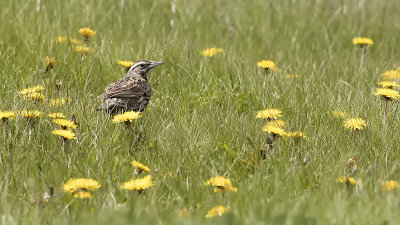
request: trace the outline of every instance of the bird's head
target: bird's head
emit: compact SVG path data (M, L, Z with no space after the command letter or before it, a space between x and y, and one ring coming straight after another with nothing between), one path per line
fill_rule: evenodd
M147 79L147 76L149 76L151 72L155 67L164 64L161 62L146 60L138 60L132 65L128 72L128 73L132 73L137 74L141 76L146 79Z

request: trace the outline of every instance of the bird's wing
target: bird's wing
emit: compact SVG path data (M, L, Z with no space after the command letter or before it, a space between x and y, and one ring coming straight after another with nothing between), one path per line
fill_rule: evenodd
M147 80L140 78L130 78L132 79L128 79L120 80L114 83L107 87L105 93L107 98L122 97L127 97L125 98L140 96L147 95L151 94L151 89L150 85Z

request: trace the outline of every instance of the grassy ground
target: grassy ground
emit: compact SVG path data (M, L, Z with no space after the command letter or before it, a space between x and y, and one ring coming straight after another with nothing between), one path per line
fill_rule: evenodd
M28 1L0 1L0 74L0 110L37 109L45 115L32 126L19 117L9 123L8 136L9 146L0 145L0 200L1 224L313 224L399 224L400 192L381 192L381 180L400 180L398 165L400 157L398 153L400 117L395 117L393 126L384 130L382 125L383 101L373 94L383 71L399 67L400 3L392 0L350 1L321 0L255 1L224 0L214 1L187 0L119 1L94 0L80 1ZM124 70L116 61L139 59L162 61L164 65L155 69L150 78L154 94L142 118L135 122L131 129L113 123L106 113L95 111L100 102L94 97L103 92L107 84L123 76ZM266 108L282 109L289 130L305 131L308 139L297 142L286 138L276 141L274 153L265 159L259 157L260 148L264 148L268 135L260 130L266 124L254 117L257 111ZM51 131L57 128L46 115L52 112L75 113L79 125L76 131L79 140L70 142L71 167L67 168L60 141ZM134 168L129 164L134 159L151 167L155 186L140 194L121 190L119 185L134 177ZM99 181L101 188L93 192L93 199L79 201L61 189L70 178L87 177ZM18 90L34 85L44 85L47 100L59 95L71 97L72 102L61 107L51 107L48 102L34 104L18 96ZM69 36L81 39L77 30L88 25L98 33L89 42L94 51L82 59L70 43L56 44L56 36ZM331 110L342 109L351 116L366 119L368 126L354 137L343 125L343 120L331 117ZM216 194L202 183L216 175L227 176L238 189L237 193ZM353 156L358 162L357 189L336 183L336 179L351 171L346 161ZM376 43L366 51L364 62L360 65L360 50L350 42L354 36L370 36ZM255 64L262 59L274 60L281 71L275 75L263 73ZM232 211L223 216L210 219L203 218L207 211L215 205L229 206ZM202 57L198 52L209 47L221 47L223 52L210 59ZM56 67L48 73L43 73L46 55L57 59ZM42 204L42 195L54 186L54 195L47 204ZM62 80L66 87L62 93L56 92L56 84ZM388 108L388 117L391 122L395 106L393 101ZM310 161L305 167L299 162L310 152ZM286 79L287 73L300 74L300 78ZM178 217L181 209L188 209L188 216Z

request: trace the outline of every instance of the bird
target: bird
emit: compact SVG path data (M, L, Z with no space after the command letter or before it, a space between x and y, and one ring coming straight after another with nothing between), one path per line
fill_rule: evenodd
M147 60L138 60L132 65L124 77L114 82L107 86L104 94L97 96L104 102L97 108L98 112L100 110L106 111L110 114L115 114L117 113L130 111L143 112L145 109L149 101L152 94L152 90L149 81L148 83L148 78L154 68L164 63L160 62Z

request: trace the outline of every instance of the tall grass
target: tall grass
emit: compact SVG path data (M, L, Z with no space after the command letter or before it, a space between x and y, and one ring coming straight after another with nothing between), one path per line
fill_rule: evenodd
M372 94L383 71L399 67L399 50L400 2L389 0L354 1L290 0L286 1L236 0L202 1L198 0L112 1L101 0L73 1L10 1L0 3L0 74L0 110L38 109L45 114L32 128L20 117L9 122L9 147L0 146L0 208L1 224L204 224L398 224L399 192L383 193L379 187L382 180L399 180L398 130L400 126L399 116L394 119L394 125L382 132L383 102ZM155 69L149 79L154 93L144 115L130 129L113 123L106 113L95 111L100 102L96 98L108 84L124 76L124 70L116 61L139 59L162 61L164 65ZM292 129L307 132L307 140L298 142L282 138L275 143L275 152L264 161L259 155L260 147L265 146L267 135L260 130L265 123L254 118L255 112L265 108L280 108L284 113L284 119ZM71 167L67 168L59 138L50 133L56 128L46 114L59 111L68 115L74 111L79 124L77 131L78 140L69 142ZM118 186L134 176L134 170L130 164L131 160L137 160L151 167L156 186L140 194L123 191ZM88 177L98 180L102 186L89 201L74 199L62 190L62 184L74 177ZM26 87L40 84L46 87L45 93L48 99L59 95L72 97L72 102L61 107L52 107L47 103L32 103L21 98L17 92ZM56 44L57 35L79 38L78 29L87 25L98 32L89 42L95 51L82 59L70 43ZM343 126L342 120L331 117L331 110L342 109L352 116L364 118L369 125L354 138ZM202 183L216 175L228 176L238 189L237 193L216 194ZM357 191L336 183L336 178L349 172L347 161L349 157L357 157L359 187ZM360 50L350 42L354 36L370 36L376 44L367 49L364 64L360 67ZM262 59L270 59L276 62L281 72L273 76L263 73L255 64ZM231 210L226 216L210 219L204 219L206 211L216 205L230 206ZM209 47L222 47L224 52L208 60L198 53ZM58 63L50 73L43 73L46 56L54 56ZM47 204L42 203L42 195L52 186L56 194ZM62 93L56 92L56 84L62 80L66 86ZM392 120L395 103L390 103L388 110L388 121ZM300 164L309 151L310 161L305 167ZM177 216L184 207L191 213L184 217ZM285 74L300 74L301 78L287 79Z

